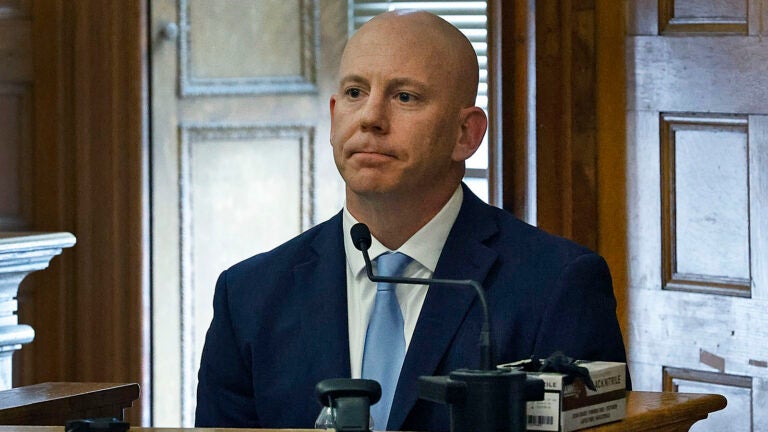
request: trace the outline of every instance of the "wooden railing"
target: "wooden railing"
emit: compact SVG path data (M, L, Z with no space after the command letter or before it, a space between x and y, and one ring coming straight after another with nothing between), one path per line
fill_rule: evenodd
M0 425L38 425L63 426L69 420L89 418L116 418L122 420L124 416L124 410L131 407L133 402L138 399L140 391L139 384L90 383L58 382L60 383L46 383L21 387L0 391Z
M48 383L0 391L0 425L24 425L59 426L55 428L28 428L20 429L9 426L0 426L0 432L6 432L23 430L30 432L61 432L67 420L84 418L111 417L122 419L123 410L139 397L139 386L134 384L66 383ZM663 392L644 392L630 391L627 400L627 415L624 420L584 430L582 432L672 432L687 431L696 422L707 418L709 413L723 409L726 405L726 400L722 395ZM158 432L197 432L203 430L191 428L163 429L133 427L131 431ZM276 429L249 429L253 431L279 431ZM289 431L299 432L298 428Z

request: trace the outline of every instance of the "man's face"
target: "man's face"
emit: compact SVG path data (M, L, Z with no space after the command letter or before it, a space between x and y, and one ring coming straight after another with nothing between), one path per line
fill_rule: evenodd
M348 44L340 66L340 83L338 91L331 99L331 140L336 165L351 192L362 195L426 193L434 184L456 183L461 176L461 166L464 158L453 153L461 127L461 107L453 92L455 78L450 66L443 62L445 55L426 38L380 26L372 30L357 35Z

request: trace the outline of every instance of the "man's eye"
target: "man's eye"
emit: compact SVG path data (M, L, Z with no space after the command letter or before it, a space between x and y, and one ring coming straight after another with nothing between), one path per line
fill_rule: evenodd
M398 93L398 100L405 103L410 102L412 99L412 95L408 94L410 93L400 92L402 93Z
M356 88L351 88L346 90L346 94L351 97L354 98L358 98L361 94L361 93L360 89Z

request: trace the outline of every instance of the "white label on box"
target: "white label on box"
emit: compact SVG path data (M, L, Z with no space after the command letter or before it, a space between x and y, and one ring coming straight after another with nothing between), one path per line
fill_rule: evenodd
M622 419L626 416L626 399L623 398L563 412L563 431L572 431Z
M532 431L558 431L560 422L559 414L560 414L560 392L545 392L544 396L544 400L527 402L527 430Z

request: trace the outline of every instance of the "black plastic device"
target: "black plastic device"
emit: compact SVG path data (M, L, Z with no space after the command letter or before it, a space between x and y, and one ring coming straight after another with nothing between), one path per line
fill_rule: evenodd
M379 383L373 380L361 379L334 378L321 381L316 385L315 392L320 402L325 406L334 409L335 429L339 432L369 432L370 406L378 402L381 397L381 387Z
M77 432L98 431L121 432L129 431L130 424L115 418L92 418L90 419L80 419L67 421L65 427L65 432Z
M525 432L527 426L526 401L544 400L544 383L542 379L528 377L526 373L513 370L494 370L490 371L461 369L451 372L449 376L419 376L419 398L449 405L450 411L450 432Z

